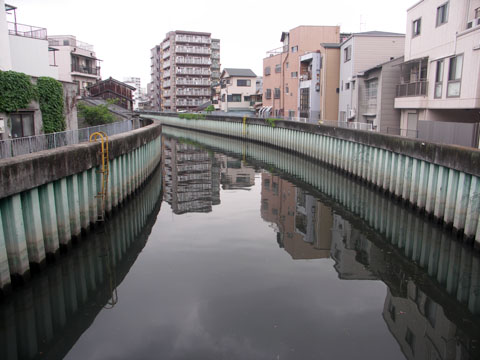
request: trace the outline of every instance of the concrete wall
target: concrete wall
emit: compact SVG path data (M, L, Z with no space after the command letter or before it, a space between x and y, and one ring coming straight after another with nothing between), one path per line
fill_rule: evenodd
M41 266L45 261L47 254L56 254L61 246L68 246L72 238L80 236L82 229L88 229L91 224L97 222L97 216L102 213L102 203L96 196L101 188L101 176L98 172L101 164L100 153L101 144L97 143L86 143L0 160L0 288L8 287L11 280L28 278L32 266ZM121 203L143 183L160 161L161 136L161 126L157 122L148 126L126 133L114 136L109 139L109 166L108 189L104 211L108 212Z
M50 66L49 61L48 41L13 35L9 35L11 56L12 66L12 70L25 73L32 76L38 77L43 76L47 76L58 79L58 67Z
M475 239L475 245L480 247L480 150L430 143L402 137L384 135L379 133L285 121L276 121L274 128L261 119L248 119L248 124L244 127L241 119L212 116L204 120L192 120L180 119L173 116L152 116L166 124L232 136L270 144L314 159L346 172L420 209L437 220L454 229L468 240Z

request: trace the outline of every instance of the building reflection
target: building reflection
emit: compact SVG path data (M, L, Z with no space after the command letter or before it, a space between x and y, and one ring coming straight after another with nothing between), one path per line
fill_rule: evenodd
M217 156L213 153L174 138L162 137L162 163L164 187L164 200L171 206L172 210L175 214L182 214L192 212L202 212L206 213L212 211L212 206L220 204L220 162Z
M247 166L244 161L224 155L217 155L219 159L220 163L221 171L221 182L223 190L232 189L237 189L248 190L254 185L255 181L255 170L252 166Z
M480 359L480 350L476 346L480 330L478 322L466 322L465 318L476 318L457 298L450 295L428 273L416 274L417 268L413 268L413 275L411 261L403 255L395 255L393 249L380 247L338 214L311 195L286 180L265 172L262 176L261 203L261 215L263 220L270 223L276 234L279 245L295 259L318 259L331 258L339 278L347 280L380 280L387 285L387 293L382 316L389 330L396 340L407 359ZM480 287L470 286L473 279L463 280L457 275L457 281L469 282L469 288L479 292ZM472 257L469 266L479 268L479 257ZM431 254L426 256L439 256L435 247L430 247ZM468 303L470 309L476 309L478 305ZM452 274L451 281L456 278Z

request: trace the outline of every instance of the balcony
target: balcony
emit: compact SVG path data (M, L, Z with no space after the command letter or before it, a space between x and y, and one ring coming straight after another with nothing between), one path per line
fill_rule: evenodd
M419 81L413 82L410 83L400 84L397 85L396 93L396 97L406 97L423 96L427 96L428 82L429 81L423 80Z
M186 64L205 65L210 65L211 63L210 59L197 59L189 57L182 57L180 56L176 58L177 65L178 64Z
M210 89L177 89L176 94L178 96L209 96L212 94L211 93Z
M164 50L170 47L170 41L168 41L162 44L162 49Z
M176 72L177 74L186 75L198 75L209 76L211 73L209 69L191 68L176 67Z
M176 53L184 53L199 54L203 54L207 55L211 54L211 50L210 49L206 47L192 46L176 46Z
M165 59L169 57L170 56L170 52L168 51L163 53L163 57L161 58Z
M162 85L164 88L170 88L171 83L169 79L168 81L164 81Z
M218 53L213 53L211 56L212 59L220 59L220 54Z
M209 44L211 43L211 39L208 37L203 36L187 35L176 35L175 40L177 42L196 43L200 43Z
M163 69L169 68L171 63L169 62L171 61L167 61L163 63Z
M164 80L165 78L169 78L170 76L170 71L165 71L164 70L163 75Z
M84 74L94 75L96 76L100 75L100 67L96 66L85 66L78 64L74 64L76 63L72 64L71 69L72 72L76 72Z
M210 86L210 80L206 79L193 79L177 78L176 80L176 84L179 85L199 86Z
M176 104L178 106L199 106L205 103L208 100L200 99L181 99L177 99Z
M42 40L47 40L47 29L23 24L8 22L8 31L9 35L13 35L37 39Z

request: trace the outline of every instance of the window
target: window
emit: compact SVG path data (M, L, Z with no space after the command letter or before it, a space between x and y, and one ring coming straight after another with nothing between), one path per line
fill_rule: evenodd
M291 77L293 78L297 78L298 76L298 72L291 72Z
M292 46L291 48L291 52L294 53L296 53L298 50L298 46Z
M365 96L367 107L374 108L378 107L377 106L377 102L378 84L378 79L375 78L370 80L365 83Z
M463 55L458 55L458 56L450 58L449 65L448 81L447 90L447 97L460 97L461 80L463 61Z
M271 74L271 70L269 66L267 67L265 67L264 71L264 75L267 76Z
M266 91L265 95L266 99L271 99L271 89L266 89Z
M251 80L249 79L238 79L237 82L237 86L240 87L247 86L251 86Z
M421 18L418 19L414 21L413 20L412 37L414 37L420 35L421 31Z
M344 49L344 62L347 62L351 60L351 46L349 46Z
M355 90L355 81L352 81L352 90Z
M10 118L11 120L11 133L13 138L23 137L30 136L34 135L34 123L33 112L27 112L23 113L19 113L11 114Z
M280 99L280 88L275 88L274 91L274 98L276 99Z
M480 18L480 8L476 8L475 11L475 19Z
M285 93L288 94L289 92L289 88L288 84L286 84L285 89Z
M345 90L349 90L350 88L350 84L351 83L347 82L345 84Z
M436 63L435 87L434 96L436 98L441 98L442 96L443 73L444 71L444 60L438 60Z
M232 94L232 98L231 102L241 102L242 100L242 95L240 94Z
M280 64L276 64L275 67L275 73L280 73L281 71L281 66Z
M286 67L288 70L289 66L289 62L286 62Z
M289 118L291 118L295 117L295 111L293 110L289 110L288 114Z
M225 102L226 95L224 94L222 94L221 99L222 102Z
M232 102L232 95L227 95L227 102Z
M437 8L436 25L437 27L445 23L447 23L448 19L448 2Z
M300 110L299 116L303 118L307 118L309 117L310 107L309 101L310 93L310 89L308 88L301 88L300 91L300 107L299 112Z
M250 102L251 98L251 96L244 96L244 101L246 102Z

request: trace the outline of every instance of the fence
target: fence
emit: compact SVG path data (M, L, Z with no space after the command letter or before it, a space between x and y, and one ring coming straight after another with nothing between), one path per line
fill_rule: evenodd
M68 131L17 138L0 141L0 159L12 157L65 146L72 145L84 142L88 142L91 134L98 131L103 131L109 136L133 130L144 126L144 121L139 119L131 119L125 121Z

